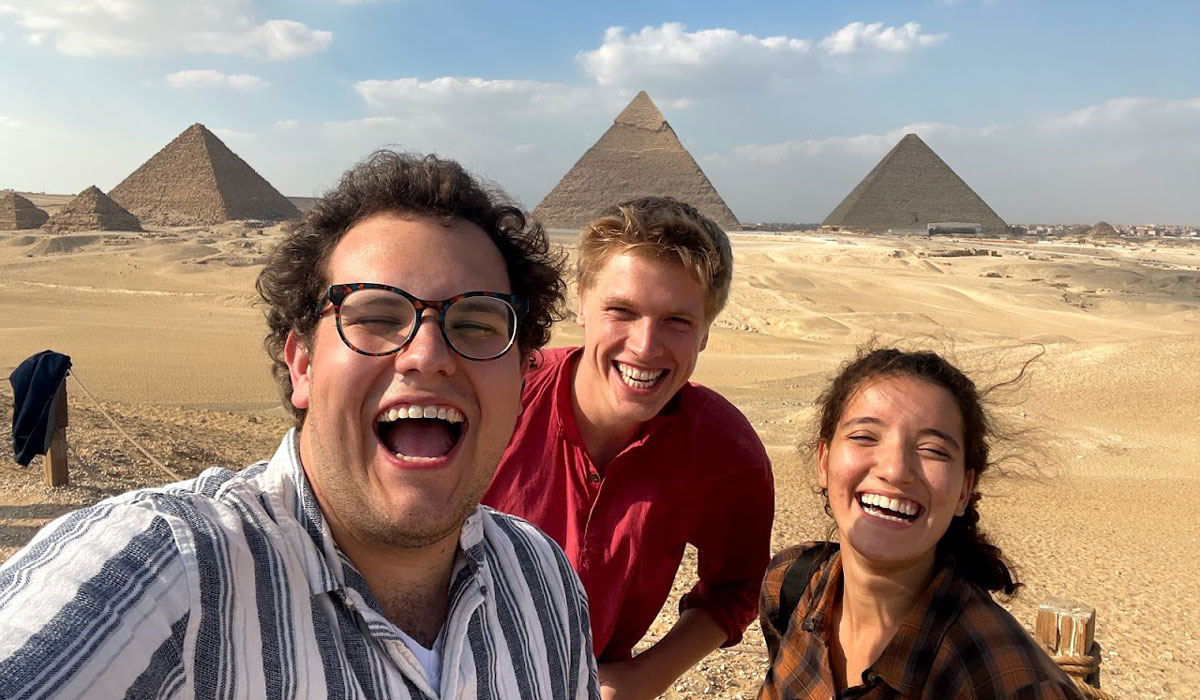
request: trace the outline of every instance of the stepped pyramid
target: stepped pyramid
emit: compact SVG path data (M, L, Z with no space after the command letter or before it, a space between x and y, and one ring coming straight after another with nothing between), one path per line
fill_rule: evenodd
M0 230L11 230L34 229L45 223L48 217L47 213L34 205L31 201L13 191L5 190L0 190Z
M1008 226L954 171L915 134L906 135L864 178L822 223L823 227L835 227L870 232L885 232L889 230L924 230L929 223L958 222L979 224L983 234L1006 234Z
M547 227L579 229L595 218L601 211L618 203L645 195L670 196L690 204L726 230L739 228L738 221L647 94L642 90L615 119L614 123L576 163L534 210L533 214Z
M131 231L142 231L141 227L137 218L93 185L87 188L65 205L42 226L43 230L57 233L77 231L108 230Z
M299 218L300 214L294 205L248 165L202 124L192 125L110 191L111 198L145 223L163 225L208 225L236 219L281 220Z

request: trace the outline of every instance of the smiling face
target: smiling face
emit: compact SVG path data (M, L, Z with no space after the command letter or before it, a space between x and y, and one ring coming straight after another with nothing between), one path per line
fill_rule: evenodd
M825 488L843 546L865 561L887 566L921 563L932 565L938 544L955 515L962 514L971 492L975 476L964 469L962 417L953 395L940 386L906 375L878 377L866 380L846 403L830 442L822 442L818 451L818 477L821 488Z
M705 289L681 265L658 262L630 253L613 254L595 276L591 286L581 291L578 323L584 328L584 351L575 379L576 398L585 414L598 424L615 429L629 429L653 418L688 380L707 341L709 326L705 313Z
M293 384L292 403L307 412L300 436L300 459L337 542L346 549L352 541L366 546L424 547L454 535L485 490L510 437L520 410L521 364L516 348L494 360L478 362L462 358L447 347L432 312L428 310L414 339L396 354L374 358L353 352L339 337L333 310L327 304L308 348L301 339L290 335L284 351ZM442 300L467 291L511 292L504 259L483 230L461 220L448 227L431 219L378 214L356 223L340 240L329 258L326 277L331 284L374 282L398 287L424 300Z

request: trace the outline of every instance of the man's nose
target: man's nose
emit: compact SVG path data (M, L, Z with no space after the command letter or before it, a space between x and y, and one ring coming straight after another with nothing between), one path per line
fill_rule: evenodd
M631 350L639 356L648 357L653 357L657 355L661 342L659 329L653 319L646 317L642 317L635 322L630 330L628 341Z
M447 344L439 324L438 313L433 309L424 309L416 333L410 341L395 355L397 372L403 373L414 370L451 374L455 366L454 352Z

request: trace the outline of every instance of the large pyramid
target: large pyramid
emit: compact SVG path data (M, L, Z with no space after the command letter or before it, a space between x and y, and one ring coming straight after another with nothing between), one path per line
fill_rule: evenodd
M145 223L163 225L208 225L236 219L281 220L299 218L300 214L294 205L248 165L202 124L196 123L182 133L109 192L111 198Z
M534 210L533 214L547 227L577 229L591 221L603 210L620 202L646 195L670 196L693 205L702 213L727 230L739 228L738 221L647 94L642 90L616 118L614 123L576 163Z
M35 229L45 223L48 217L47 213L34 205L31 201L13 191L5 190L0 190L0 230L12 230Z
M142 231L138 219L93 185L87 188L65 205L41 227L45 230L56 233L78 231L106 230L129 231Z
M934 152L914 133L906 136L877 164L824 221L821 225L868 232L885 232L889 230L924 230L929 223L959 222L979 224L984 234L1006 234L1008 229L1005 222Z

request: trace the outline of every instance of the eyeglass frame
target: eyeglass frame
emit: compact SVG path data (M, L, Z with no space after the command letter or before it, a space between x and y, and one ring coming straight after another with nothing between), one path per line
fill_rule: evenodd
M380 357L396 354L407 346L415 337L424 319L424 310L429 309L437 311L436 322L447 348L464 359L475 362L484 362L499 359L508 353L517 342L521 324L528 310L526 302L516 295L490 291L468 291L440 301L421 299L400 288L379 283L360 282L330 285L317 303L316 311L319 316L325 312L327 302L334 309L336 326L339 336L345 345L354 352L365 356ZM364 351L352 344L343 331L340 316L342 304L351 293L367 289L374 289L393 292L409 301L415 312L413 327L405 340L392 350L377 353ZM512 336L504 349L495 355L485 358L476 358L468 356L456 348L450 340L446 331L446 313L449 307L458 301L472 297L492 297L507 303L514 313L515 321Z

